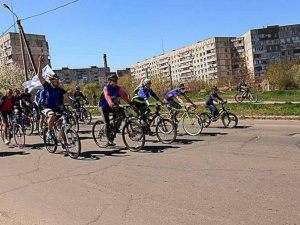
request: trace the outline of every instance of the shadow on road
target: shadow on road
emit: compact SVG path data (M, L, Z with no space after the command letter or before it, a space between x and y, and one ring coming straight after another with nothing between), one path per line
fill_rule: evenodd
M204 140L198 139L178 139L178 138L172 143L177 144L185 144L183 145L187 144L191 144L195 142L199 142Z
M216 132L205 132L201 133L201 136L211 136L224 135L228 135L228 133Z
M44 149L45 146L44 143L37 143L35 144L27 144L26 147L28 147L33 150L39 150Z
M144 146L144 148L139 152L141 153L146 152L150 152L148 151L155 153L161 152L160 153L164 152L164 150L169 149L180 148L179 146L169 145L161 145L159 146Z
M99 160L103 155L106 156L111 156L116 157L125 156L126 152L120 152L126 148L122 148L116 149L118 148L112 148L114 149L103 150L105 151L97 150L85 151L81 153L79 158L77 159L80 160Z
M18 155L26 155L31 154L23 151L19 151L17 152L0 152L0 157L4 157Z

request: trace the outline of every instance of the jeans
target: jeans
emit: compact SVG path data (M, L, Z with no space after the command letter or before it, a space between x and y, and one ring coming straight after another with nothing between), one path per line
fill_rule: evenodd
M217 109L215 105L213 104L209 105L208 106L211 112L211 118L214 119L216 118Z

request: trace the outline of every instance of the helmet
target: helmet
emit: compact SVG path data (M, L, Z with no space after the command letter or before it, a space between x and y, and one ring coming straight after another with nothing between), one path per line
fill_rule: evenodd
M80 90L80 87L78 86L75 87L76 90Z
M147 78L143 81L143 83L144 85L151 84L151 80Z
M53 80L59 80L60 79L58 75L56 74L47 74L47 76L50 81Z
M108 81L114 81L114 82L118 81L118 76L115 74L110 75L108 77Z

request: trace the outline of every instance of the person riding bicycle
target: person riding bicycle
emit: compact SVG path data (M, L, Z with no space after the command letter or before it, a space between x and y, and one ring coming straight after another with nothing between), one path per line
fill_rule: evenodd
M224 100L218 96L217 92L218 90L217 86L216 85L212 87L211 92L207 100L206 101L206 106L210 109L211 113L211 119L213 122L217 121L217 113L218 111L215 105L214 106L214 101L220 100L218 101L224 102Z
M48 73L46 78L48 78L50 83L49 83L43 78L42 73L42 65L44 64L44 60L43 56L40 56L39 58L38 77L44 89L44 106L45 108L42 113L48 116L48 131L46 135L47 139L50 140L53 138L51 132L53 126L56 119L57 120L58 119L56 115L56 113L62 113L65 109L63 102L63 100L66 100L73 109L74 107L73 103L70 98L68 94L63 88L59 87L59 78L57 74L52 74ZM57 122L58 127L61 127L61 121Z
M157 101L163 103L153 90L151 88L151 80L147 78L143 82L143 86L139 87L139 90L135 91L137 92L137 96L132 97L132 101L135 106L139 111L141 116L141 119L143 119L147 118L151 111L149 107L149 105L150 105L148 100L151 94Z
M245 81L245 78L242 78L241 82L238 84L238 91L242 93L246 93L244 97L246 97L247 99L248 95L249 88Z
M35 99L34 104L36 104L37 109L36 107L37 116L39 115L37 122L38 120L39 122L39 133L43 133L44 127L43 129L43 124L45 119L45 115L42 112L44 109L45 93L43 88L41 89L39 89L35 96Z
M97 95L94 93L92 96L93 101L93 105L96 105L97 103Z
M117 97L119 96L125 100L125 101L131 105L133 105L132 104L131 100L127 97L122 88L117 84L118 82L118 76L114 74L113 74L109 76L108 77L108 82L104 87L101 95L99 101L99 110L101 113L101 115L105 125L105 131L107 139L107 143L106 146L114 146L113 140L111 139L110 130L110 125L109 114L115 112L113 109L119 105L115 102L117 101Z
M165 95L164 97L164 101L166 104L167 102L169 106L177 109L181 109L183 104L183 106L186 106L182 99L179 97L180 95L184 96L184 98L196 108L196 106L192 101L186 94L186 90L184 85L182 82L176 89L172 90ZM180 104L174 100L175 97L181 104Z
M23 93L21 95L20 105L23 110L24 110L23 112L28 115L32 110L33 108L32 95L28 92L28 88L25 88Z
M80 101L81 99L85 100L85 102L88 106L89 102L87 98L86 98L80 90L80 88L81 87L77 86L76 85L75 90L73 93L73 98L74 102L73 103L75 107L75 111L78 116L80 109Z
M10 116L12 116L14 108L15 102L12 89L8 89L6 92L6 95L2 96L0 100L0 117L2 121L3 125L4 133L4 141L7 146L10 143L8 137L8 120Z

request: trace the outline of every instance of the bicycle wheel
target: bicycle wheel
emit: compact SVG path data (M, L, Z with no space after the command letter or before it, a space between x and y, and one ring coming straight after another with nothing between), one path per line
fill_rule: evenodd
M4 134L2 121L0 125L0 131L2 140L4 143Z
M200 114L200 117L203 123L204 128L205 127L209 127L211 123L211 121L210 117L211 117L208 113L204 112Z
M192 136L195 136L201 133L203 129L203 124L202 120L197 114L191 113L187 115L183 118L183 119L182 123L184 131L188 134Z
M125 145L130 151L134 151L135 152L139 151L144 147L145 141L145 134L144 134L142 126L137 122L132 120L129 120L123 127L122 134L122 138Z
M169 144L173 142L176 139L177 135L177 131L176 127L172 121L168 119L163 119L159 120L156 126L156 133L157 137L162 143Z
M222 119L222 120L224 127L228 128L232 128L236 127L236 126L238 123L238 119L236 115L232 113L225 113L227 114L223 114Z
M22 121L22 126L24 130L24 134L28 136L30 136L33 132L34 128L34 124L33 120L29 117L27 116L23 116Z
M254 102L258 102L258 95L253 93L249 93L249 99L250 103Z
M77 117L75 115L69 114L68 116L68 120L71 127L73 129L77 132L79 131L79 125Z
M80 139L77 133L74 129L70 128L66 130L66 142L69 143L65 146L66 148L67 154L73 159L77 159L81 152L81 144Z
M92 115L91 114L88 110L84 109L81 114L81 118L85 124L90 124L92 119Z
M25 143L25 135L23 130L21 126L22 125L16 124L15 123L14 128L13 134L15 142L18 147L22 149L23 147L24 149Z
M238 93L235 95L235 98L236 102L242 102L243 101L243 97L242 94Z
M105 132L105 125L103 121L99 120L97 120L94 124L92 129L92 133L93 139L96 144L99 148L105 148L107 143L107 138Z
M46 148L49 153L55 153L57 149L58 143L57 139L56 138L55 133L52 129L51 133L52 131L52 139L47 139L47 134L46 136L47 130L48 129L45 129L43 138L44 142Z

